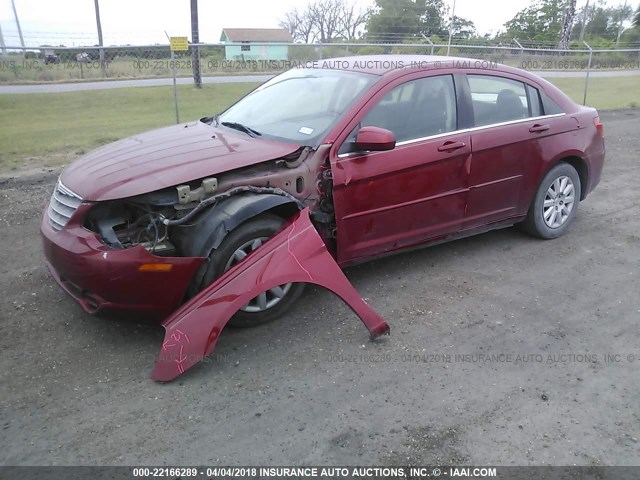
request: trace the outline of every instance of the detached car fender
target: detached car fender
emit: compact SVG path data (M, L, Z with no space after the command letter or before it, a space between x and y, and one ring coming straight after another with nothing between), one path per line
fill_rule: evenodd
M372 338L389 332L389 326L360 296L327 250L323 241L310 221L309 209L305 208L294 216L287 226L265 243L262 247L228 271L184 305L164 322L165 337L151 377L157 381L170 381L183 373L212 352L223 329L231 317L244 305L260 293L282 284L292 282L312 283L328 289L337 295L357 314L368 329Z

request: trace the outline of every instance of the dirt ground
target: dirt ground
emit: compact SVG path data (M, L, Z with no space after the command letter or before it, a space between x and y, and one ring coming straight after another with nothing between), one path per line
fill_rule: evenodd
M535 240L512 228L374 262L346 271L358 291L392 326L391 336L372 344L363 325L338 299L322 289L310 288L290 314L276 322L250 330L225 331L213 356L171 384L156 384L148 378L162 339L162 327L121 320L96 318L86 314L53 283L44 266L38 230L39 218L55 183L55 173L0 180L1 263L0 342L0 465L194 465L275 464L363 465L420 464L559 465L640 465L640 267L640 111L603 112L608 153L602 184L580 207L578 218L566 236L554 241Z

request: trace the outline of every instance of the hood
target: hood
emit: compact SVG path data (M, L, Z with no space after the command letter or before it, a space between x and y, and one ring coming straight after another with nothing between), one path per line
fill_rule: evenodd
M62 183L86 201L101 201L125 198L150 192L285 156L296 151L299 145L254 138L243 133L224 128L217 128L198 121L164 128L137 135L106 145L81 157L66 168L61 177Z

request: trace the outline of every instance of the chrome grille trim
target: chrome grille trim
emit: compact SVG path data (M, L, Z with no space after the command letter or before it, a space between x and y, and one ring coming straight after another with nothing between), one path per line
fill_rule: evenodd
M82 202L82 198L58 181L55 189L53 193L49 204L48 211L49 222L53 229L60 231L65 226Z

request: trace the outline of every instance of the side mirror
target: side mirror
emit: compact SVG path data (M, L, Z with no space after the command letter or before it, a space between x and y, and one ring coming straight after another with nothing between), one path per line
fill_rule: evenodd
M356 146L358 150L367 151L383 151L394 150L396 143L396 141L394 133L388 130L374 126L363 126L358 132L356 139Z

